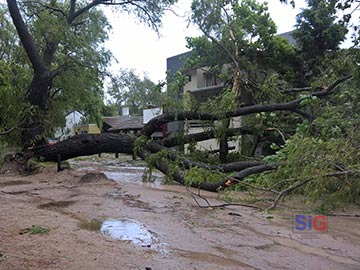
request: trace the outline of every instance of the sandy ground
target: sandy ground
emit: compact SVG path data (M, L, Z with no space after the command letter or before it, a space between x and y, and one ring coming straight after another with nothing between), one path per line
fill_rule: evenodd
M182 186L164 186L127 181L115 182L99 175L89 176L86 171L75 170L56 173L54 168L47 168L42 173L31 176L0 176L0 270L25 269L140 269L146 270L174 269L199 269L204 270L235 269L360 269L360 219L348 217L328 217L329 230L327 234L306 235L293 233L291 215L282 213L269 220L268 215L250 208L234 207L211 209L200 209ZM122 241L103 235L99 231L88 228L83 224L96 224L109 218L118 219L125 218L134 219L144 224L157 238L157 246L137 246L128 241ZM47 234L30 234L23 230L36 224L50 229ZM219 203L213 193L202 193L213 203ZM141 179L141 173L136 176Z

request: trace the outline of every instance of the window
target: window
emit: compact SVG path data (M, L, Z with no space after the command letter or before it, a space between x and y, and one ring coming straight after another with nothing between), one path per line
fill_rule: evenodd
M217 84L216 81L216 79L214 75L210 73L205 73L204 76L205 81L205 85L206 87L213 86Z

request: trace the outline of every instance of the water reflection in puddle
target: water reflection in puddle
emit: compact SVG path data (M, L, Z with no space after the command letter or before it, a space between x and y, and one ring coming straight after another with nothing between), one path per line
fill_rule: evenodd
M147 168L142 166L132 166L129 164L123 165L125 164L120 164L117 166L107 164L103 164L99 162L95 162L71 161L71 167L75 168L80 171L96 171L104 173L108 178L117 182L122 183L143 183L143 175ZM159 186L163 180L163 175L157 172L153 172L151 179L151 184L155 183L155 186Z
M142 175L141 173L137 173L119 172L114 172L104 171L104 173L108 178L113 180L117 182L142 182Z
M129 219L108 219L103 222L101 227L100 232L104 235L110 236L111 238L124 241L128 241L132 243L136 246L150 248L158 251L162 253L166 253L164 248L165 244L161 244L156 234L146 229L144 225L135 220Z

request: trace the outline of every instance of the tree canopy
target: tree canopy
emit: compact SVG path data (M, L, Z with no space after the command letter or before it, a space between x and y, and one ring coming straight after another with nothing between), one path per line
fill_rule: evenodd
M110 96L114 99L119 109L122 107L129 107L130 115L142 115L142 112L144 109L156 107L162 107L164 100L163 101L164 95L161 91L161 86L156 84L149 79L146 74L141 78L134 70L128 69L122 69L119 73L113 76L111 85L109 91Z
M1 22L4 26L0 33L2 37L1 52L3 56L8 55L10 58L2 57L2 64L9 65L8 60L15 60L14 44L22 44L24 51L20 50L16 52L19 57L15 63L25 68L29 77L16 96L23 97L22 108L23 113L18 120L22 143L25 147L43 143L51 130L63 120L64 112L70 109L77 109L85 112L89 120L100 123L100 118L103 96L103 83L107 66L110 61L111 53L104 48L104 43L107 38L110 27L105 16L98 6L108 6L114 8L114 12L124 12L134 14L140 21L144 22L157 31L161 23L161 15L176 1L172 0L157 1L110 1L106 0L82 1L13 1L8 0L7 5L9 13L5 11L3 5L1 12L5 15ZM4 123L5 129L15 123ZM15 28L9 23L11 19ZM11 89L11 97L15 90ZM18 38L14 34L16 30ZM3 40L9 43L4 44Z

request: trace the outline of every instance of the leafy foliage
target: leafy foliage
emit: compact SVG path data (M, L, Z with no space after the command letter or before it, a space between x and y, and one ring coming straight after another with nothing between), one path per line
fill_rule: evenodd
M26 90L26 85L31 76L31 72L25 63L21 62L21 51L18 46L18 40L16 37L15 30L8 17L5 10L5 6L0 5L0 23L1 27L0 32L0 98L0 133L13 129L14 131L8 134L4 137L0 138L0 143L5 140L7 143L14 144L19 143L17 135L19 134L19 129L16 128L18 125L22 118L24 111L24 101L22 97Z
M297 17L297 22L296 29L293 34L293 35L296 40L305 61L309 66L308 67L307 72L311 72L316 76L319 72L317 69L326 53L338 51L340 43L345 40L345 37L348 31L347 27L348 19L344 20L339 20L336 14L337 10L335 4L339 1L333 0L328 1L314 0L307 0L308 8L304 9Z
M161 86L156 84L149 79L146 75L142 78L139 77L134 70L128 69L122 69L118 75L114 76L113 75L111 87L109 93L115 101L119 108L122 107L129 107L131 115L142 115L142 110L151 107L162 107L163 103L163 94L161 91Z
M152 172L154 168L159 166L160 163L164 164L167 168L165 175L166 176L165 183L169 183L173 182L173 176L175 172L179 171L179 166L178 162L169 160L168 155L168 151L165 149L155 153L151 154L146 158L146 162L148 166L149 170L143 178L143 179L147 181L151 181L152 173Z
M203 168L196 167L192 167L191 169L187 171L184 178L185 182L185 185L190 186L194 184L200 184L204 182L219 182L223 177L223 175L219 173L213 172L211 172Z
M242 72L241 76L243 81L251 80L257 82L258 70L263 70L266 68L282 68L284 73L288 72L290 66L295 56L295 51L293 47L288 44L284 38L275 36L276 30L275 24L270 18L266 4L260 4L253 0L240 1L226 1L222 0L202 1L194 0L192 6L193 13L192 18L192 22L197 25L204 34L202 37L187 38L188 46L193 50L193 54L188 64L191 68L195 66L200 67L209 66L221 78L226 81L234 77L233 70L227 69L225 74L222 65L232 65L233 69L236 65L240 65Z
M203 37L187 38L189 48L193 49L192 55L187 62L187 68L209 67L215 75L229 85L234 84L236 65L240 66L241 74L240 97L250 92L252 103L272 103L285 102L296 98L303 97L301 105L305 112L313 116L315 120L304 120L295 114L277 113L260 113L251 121L242 121L256 131L258 140L269 148L265 153L264 160L268 162L280 162L282 166L275 172L262 174L258 177L251 176L245 179L255 185L282 190L301 180L311 178L310 183L295 191L304 195L310 203L319 203L322 210L328 210L345 202L357 202L360 192L358 181L359 173L359 118L358 99L359 75L356 75L352 81L339 87L331 97L324 100L314 97L307 97L306 91L316 91L326 86L331 82L349 74L359 74L359 55L358 50L340 50L339 45L344 39L349 27L349 14L339 19L336 15L339 9L348 10L353 1L342 2L338 1L308 1L308 8L298 15L297 29L293 35L297 41L297 47L291 46L283 38L275 36L276 27L267 16L266 5L258 4L254 1L194 1L192 6L193 10L192 20L204 33ZM196 110L221 113L233 109L227 101L226 90L223 97L212 97L200 107L194 100ZM197 181L205 177L197 168L191 170L189 181ZM218 138L222 137L227 126L216 130ZM312 85L308 90L297 90L299 87ZM281 89L296 89L288 92ZM229 109L224 109L223 104L227 104ZM267 28L267 34L261 31Z
M20 57L16 58L13 50L19 46L9 46L1 39L0 46L0 55L6 60L10 59L26 68L31 75L27 82L27 88L21 94L27 102L21 102L27 113L22 124L21 137L24 146L29 146L35 143L44 143L46 136L51 134L56 126L60 126L64 121L64 112L73 109L81 110L85 113L87 121L101 124L101 112L103 105L103 83L107 65L110 61L111 54L104 46L110 26L101 10L97 8L101 5L108 5L119 11L134 14L141 22L145 22L157 31L161 23L161 17L166 9L176 2L173 0L129 1L49 1L39 0L37 1L8 1L9 11L25 50L19 50ZM1 30L0 37L13 43L17 43L15 32L1 7L1 25L5 31Z
M313 179L309 184L295 191L304 194L310 203L320 202L320 209L328 211L344 203L358 201L360 192L359 178L360 170L360 156L359 152L360 138L360 121L358 105L358 91L356 87L359 80L355 79L341 87L340 91L324 104L317 104L319 116L314 122L305 121L297 126L296 135L287 141L275 155L266 157L265 160L269 162L279 162L283 165L275 172L261 175L257 180L258 185L269 187L276 185L276 189L282 189L297 181L309 178Z

